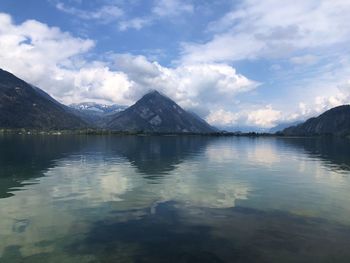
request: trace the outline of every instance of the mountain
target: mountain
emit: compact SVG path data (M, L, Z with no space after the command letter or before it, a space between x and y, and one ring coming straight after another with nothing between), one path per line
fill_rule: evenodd
M184 110L172 100L156 91L152 91L144 96L132 106L123 111L112 116L106 125L106 128L119 131L137 131L150 132L191 133L207 133L216 132L216 129L197 116Z
M85 122L71 112L69 108L59 103L42 90L29 84L10 73L1 69L0 70L0 128L20 128L41 129L45 130L54 129L76 129L83 128L87 126L86 122Z
M343 105L331 109L325 112L318 117L309 119L305 122L301 124L284 129L282 133L285 135L298 136L326 135L340 135L338 136L346 135L350 135L350 105Z
M99 128L103 127L105 123L109 120L109 116L122 111L126 109L127 107L128 106L115 105L117 104L111 105L100 104L93 102L84 102L82 103L69 105L69 106L74 114L88 123L93 127Z
M100 104L93 102L82 102L84 103L72 104L68 106L72 108L78 110L82 112L90 113L103 114L101 115L106 114L119 112L124 110L128 107L114 104L112 105Z
M290 127L298 125L302 123L302 121L298 120L299 121L289 122L284 122L277 125L269 129L269 133L274 133L282 131L287 128Z

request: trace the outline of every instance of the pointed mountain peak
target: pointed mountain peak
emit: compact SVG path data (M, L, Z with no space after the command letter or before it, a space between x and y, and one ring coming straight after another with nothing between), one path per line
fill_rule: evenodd
M161 132L169 133L208 133L217 131L203 120L196 116L188 112L183 109L167 96L155 90L153 90L145 95L137 102L111 120L107 127L113 130L128 131Z
M156 90L151 90L151 91L147 93L142 97L165 97L165 96Z
M159 92L156 90L152 90L147 94L160 95L161 95L160 92Z
M147 101L155 103L157 102L164 101L172 102L174 103L170 98L165 95L161 93L156 90L152 90L143 96L137 103L141 103L139 102L145 103Z

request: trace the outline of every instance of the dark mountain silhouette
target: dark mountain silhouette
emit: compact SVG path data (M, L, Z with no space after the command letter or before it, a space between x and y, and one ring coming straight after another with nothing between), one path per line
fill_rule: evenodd
M298 136L328 135L333 135L342 136L350 134L350 105L343 105L331 109L325 112L319 116L315 118L310 118L305 122L301 124L284 129L282 133L285 135Z
M296 126L302 123L304 121L299 120L298 121L290 122L284 122L277 125L273 127L268 130L269 133L273 133L280 132L289 127Z
M189 112L184 110L172 100L156 91L152 91L144 96L133 105L124 111L116 114L109 119L105 127L112 130L125 131L161 132L180 133L208 133L218 131L213 127L211 126L203 120Z
M29 84L6 71L0 69L0 128L24 128L48 130L51 129L76 129L88 126L85 122L71 112L69 108L59 103L42 90Z

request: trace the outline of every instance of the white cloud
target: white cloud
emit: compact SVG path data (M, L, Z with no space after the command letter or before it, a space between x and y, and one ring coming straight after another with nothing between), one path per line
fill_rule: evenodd
M120 31L125 31L129 29L134 29L139 30L146 26L150 26L158 20L163 19L173 19L178 17L184 14L192 14L194 10L194 6L182 0L161 0L153 2L155 3L151 10L151 13L145 16L141 17L134 17L126 19L120 21L118 27ZM174 21L178 23L178 20Z
M205 120L209 121L207 122L213 125L228 126L232 126L236 125L240 117L238 113L234 112L226 111L222 109L218 109L220 110L212 111L210 113Z
M235 112L227 111L221 109L210 112L206 119L209 123L213 125L224 126L233 126L240 125L256 127L263 128L270 128L275 126L283 119L280 111L273 109L271 105L268 105L263 108L248 110L243 110Z
M235 69L229 65L213 63L203 64L181 65L174 68L163 67L158 62L149 62L144 56L134 56L126 54L121 54L114 56L116 67L121 71L125 72L133 83L133 92L137 97L148 89L156 89L171 97L184 107L205 111L211 106L216 107L221 104L232 104L232 100L237 94L250 91L256 88L259 84L237 73Z
M294 119L301 118L307 118L319 115L325 111L338 106L346 104L350 104L350 80L349 80L337 86L338 90L339 91L330 96L326 96L322 95L318 96L311 102L308 103L300 102L298 111L290 118L296 118Z
M119 7L115 5L105 5L96 10L92 11L88 11L69 6L64 5L61 1L56 4L57 9L64 12L86 20L99 20L103 22L111 22L122 17L124 13L122 9Z
M265 107L266 108L256 110L248 113L247 119L247 123L251 125L260 127L265 128L269 128L273 127L277 125L277 122L281 120L282 114L280 111L276 110L273 109L271 105L269 105Z
M163 19L171 19L176 18L184 14L192 14L194 10L194 6L183 0L160 0L158 1L154 1L152 8L147 14L141 17L136 17L122 9L121 7L111 2L111 4L103 5L99 8L95 10L87 10L67 5L60 1L55 3L55 7L59 10L63 12L85 20L95 20L104 23L109 23L117 21L117 26L120 31L125 31L131 29L139 30L146 26L149 26L158 20ZM80 1L77 3L81 4Z
M157 89L175 100L185 107L200 110L202 115L207 114L208 108L231 104L236 95L256 88L259 84L236 72L234 68L228 65L215 63L182 65L177 67L165 67L156 62L150 62L145 56L135 56L128 54L109 54L110 61L88 61L85 57L86 53L94 47L94 41L87 39L77 38L56 28L50 27L37 21L31 20L17 25L13 23L10 16L1 13L0 18L0 67L10 71L27 81L43 89L56 98L65 103L81 102L88 100L107 103L130 104L136 100L150 89Z
M279 88L279 96L290 96L290 100L280 103L261 109L254 105L243 110L234 111L234 107L224 107L212 108L207 120L213 124L222 125L250 125L262 127L270 127L278 123L305 119L319 114L326 110L339 105L349 103L348 88L339 89L340 85L349 79L349 65L347 52L344 48L350 40L350 29L343 26L347 23L350 10L350 2L342 0L332 1L322 0L295 1L291 2L272 0L262 1L256 0L244 0L220 19L211 23L208 27L209 40L202 42L186 42L182 44L182 57L176 62L180 64L203 63L231 63L237 61L257 60L271 62L270 71L273 75L267 78L264 89ZM264 94L259 94L259 104L269 104L269 98ZM293 103L303 100L299 109L294 108ZM310 67L300 71L300 66Z
M217 21L213 22L209 27L209 32L215 33L211 40L204 43L183 43L183 56L182 61L189 62L214 62L231 61L245 59L252 59L262 57L288 57L294 51L313 48L324 47L340 43L346 43L350 38L350 29L344 26L348 20L348 15L350 11L350 2L338 0L334 1L323 0L295 1L287 1L269 0L265 1L255 0L245 0L243 3Z
M48 27L47 25L34 20L29 20L16 26L9 15L4 14L0 14L0 67L13 73L25 80L43 89L56 98L66 103L76 102L82 100L89 99L98 101L124 103L132 102L126 98L125 92L131 85L128 80L126 75L120 72L112 72L103 62L87 62L84 58L85 53L91 50L94 46L94 41L87 39L77 38L54 27Z
M132 83L128 79L127 75L122 72L115 72L111 71L108 67L92 67L81 68L79 71L75 73L74 80L74 86L77 90L72 90L72 96L70 96L72 102L92 101L111 102L115 102L122 105L129 104L133 101L128 98L128 93L132 87Z
M250 124L253 124L258 127L272 127L280 123L286 123L298 121L304 121L312 117L316 117L321 114L330 109L341 105L350 104L350 80L344 81L341 78L338 83L332 83L326 82L322 84L325 86L314 86L319 90L318 94L325 94L313 97L313 99L299 102L297 108L291 111L284 111L274 110L271 105L266 106L265 110L260 110L251 112L250 117ZM240 117L237 122L246 123L241 119L242 112L235 113ZM324 91L328 88L329 94Z
M16 25L8 14L0 14L0 67L10 71L29 82L43 89L64 103L82 102L88 100L106 103L131 104L150 89L156 89L167 95L186 108L194 110L214 125L246 125L267 128L284 121L302 119L316 115L332 107L350 102L350 84L344 80L348 79L349 65L346 61L342 64L344 69L341 73L334 74L335 68L322 70L329 73L317 76L318 83L306 82L304 86L317 91L314 101L309 100L311 94L305 95L305 101L301 102L298 110L282 113L281 106L278 110L275 106L270 105L263 107L252 106L242 110L235 110L236 96L240 94L255 90L260 84L238 73L235 68L223 62L215 62L217 57L221 55L224 62L227 57L225 51L231 52L225 47L229 44L233 46L237 44L232 38L222 38L222 34L218 32L216 37L221 38L222 46L217 50L204 48L200 53L213 58L206 62L187 60L182 63L172 67L165 67L156 62L149 61L146 57L127 54L112 54L109 61L89 61L86 55L93 49L95 42L89 39L78 38L55 27L50 27L33 19ZM312 54L301 55L291 56L287 61L297 64L313 64L318 62L319 57ZM237 51L242 58L258 56L258 53L251 53L252 45L265 45L265 42L253 41L238 47ZM268 42L275 37L276 43L283 39L287 41L294 41L285 31L277 29L269 34ZM264 39L263 35L255 35L249 36L242 33L235 38L247 37ZM270 104L259 101L260 105ZM289 32L293 32L293 28L289 28ZM338 37L339 41L344 38Z
M330 73L318 76L318 83L305 83L305 86L317 91L315 101L307 100L301 103L298 110L281 113L281 109L277 109L271 105L263 107L252 106L242 110L235 110L237 95L254 90L259 86L258 82L251 80L237 72L235 68L225 63L209 62L191 62L179 64L173 67L165 67L156 62L149 61L146 57L127 54L109 54L109 61L89 61L86 55L93 49L95 42L89 39L78 38L55 27L50 27L33 19L16 25L8 14L0 14L0 67L10 71L27 81L43 89L60 101L67 104L85 101L91 101L129 105L138 99L150 89L157 89L170 97L187 109L192 109L211 123L215 125L245 125L269 128L280 122L301 119L316 115L332 107L350 102L350 85L343 79L348 79L349 67L346 61L342 64L344 69L341 73L335 74L333 70L324 69ZM318 58L310 54L291 57L290 61L294 63L314 63Z

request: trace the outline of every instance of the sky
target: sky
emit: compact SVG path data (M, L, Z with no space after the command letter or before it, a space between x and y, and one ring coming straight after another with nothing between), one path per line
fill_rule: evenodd
M194 112L215 126L237 129L267 130L279 124L307 119L335 106L350 103L350 0L297 0L291 1L269 0L122 0L0 0L0 68L9 71L28 82L44 90L60 102L67 104L91 101L108 104L131 105L149 91L155 89L170 97L183 107Z

